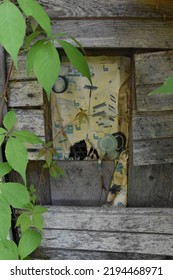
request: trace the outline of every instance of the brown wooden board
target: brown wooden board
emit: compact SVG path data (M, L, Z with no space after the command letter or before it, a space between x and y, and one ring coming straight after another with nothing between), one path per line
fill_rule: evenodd
M52 20L52 27L53 33L64 32L73 36L80 41L84 47L93 48L97 47L102 48L149 48L164 49L168 49L172 48L173 44L173 40L172 23L171 21L149 20L131 19L126 20L122 19L117 20L111 19L79 20L73 19L75 20Z
M160 86L173 70L173 51L165 51L163 52L154 52L142 54L136 54L134 58L135 62L135 81L136 91L137 107L137 111L146 111L144 112L153 111L160 111L173 110L173 95L148 95L151 91Z
M173 5L172 0L158 0L160 1L152 0L106 0L108 1L103 0L97 1L97 6L95 1L89 0L88 1L82 0L72 0L68 1L56 0L40 0L41 3L46 10L52 18L69 18L73 17L77 18L108 17L157 17L161 18L165 15L172 17Z
M44 164L44 162L42 161L37 161L33 160L35 161L29 161L27 168L27 173L26 171L27 179L27 185L29 188L31 184L33 184L37 191L36 190L37 198L37 203L42 205L47 204L47 205L51 204L50 184L49 179L49 174L47 169L43 169L42 167ZM20 175L16 172L12 171L9 175L9 180L13 182L18 182L23 183L23 182Z
M114 171L114 161L102 161L102 169L103 170L99 171L97 161L76 161L70 160L68 161L59 161L58 163L64 170L66 176L56 179L50 178L51 189L52 203L56 205L62 205L95 206L100 206L106 202L106 198Z

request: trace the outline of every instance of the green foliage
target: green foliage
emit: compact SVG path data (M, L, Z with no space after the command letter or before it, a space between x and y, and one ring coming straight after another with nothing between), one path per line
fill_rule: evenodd
M173 94L173 73L171 73L171 74L165 81L163 85L162 85L158 88L154 90L150 93L149 94L149 95L158 94L164 94L168 95L169 94Z
M7 182L9 183L1 183L0 186L0 192L3 198L11 205L15 208L25 208L29 202L30 200L29 194L25 186L19 183Z
M22 143L21 141L16 138L10 136L6 144L5 151L5 155L7 160L11 167L21 175L26 185L26 169L28 161L28 154L26 148Z
M5 241L0 240L0 260L18 260L19 258L18 250L17 246L14 241L9 240L5 240Z
M16 122L16 115L14 111L12 110L8 112L7 112L5 116L4 115L3 123L4 127L9 131L15 126Z
M17 0L21 8L27 17L29 17L29 16L33 17L47 34L48 35L50 36L51 34L51 28L50 19L49 17L41 5L34 0L28 0L30 1L22 0Z
M12 182L0 183L0 260L10 260L25 259L39 246L41 241L44 221L43 216L47 209L36 204L35 186L31 185L29 191L27 190L26 171L28 160L28 154L24 143L37 144L42 144L42 148L38 157L45 157L45 163L43 168L48 168L51 176L55 177L64 176L64 171L59 167L54 159L57 155L56 151L53 147L52 142L44 143L40 138L30 131L22 130L15 130L16 120L16 113L11 109L3 118L3 127L0 127L0 145L4 144L5 155L7 162L0 163L0 177L7 175L12 169L18 172L23 179L25 185ZM51 28L50 18L39 3L35 0L17 0L18 4L15 1L5 0L0 5L0 43L9 54L13 61L16 68L17 66L18 55L20 51L28 53L27 55L26 68L28 76L33 71L38 81L46 92L49 99L54 84L57 80L60 69L60 61L58 52L55 46L54 39L58 36L52 35ZM81 50L83 54L75 47L63 40L58 40L59 44L63 47L73 66L92 83L89 68L85 57L85 53L80 43L74 37L69 36ZM22 213L19 216L16 223L16 227L20 227L21 231L21 238L18 246L12 241L7 240L7 238L11 224L11 207L22 209ZM30 35L26 36L26 26L25 19L28 23L28 18L33 31ZM77 117L81 120L86 116L82 114ZM44 36L42 40L37 40L40 34ZM59 33L58 38L64 36ZM3 113L3 104L0 112ZM4 97L8 94L4 91Z
M71 63L77 70L83 74L83 76L87 77L91 84L92 84L91 76L90 73L89 69L85 56L82 55L80 51L71 44L63 40L58 40L59 43L63 48Z
M27 73L29 74L32 69L39 82L45 90L47 93L48 97L49 97L52 90L53 85L57 79L60 69L60 62L58 53L55 47L51 41L46 42L45 40L42 40L33 45L28 53L27 60Z
M7 133L7 132L4 128L0 128L0 144L1 146L4 141L5 137Z
M0 240L4 240L7 239L7 238L11 224L11 211L10 206L6 200L5 200L1 194L0 195Z
M12 170L12 168L9 164L8 162L3 162L1 163L0 164L0 178L1 178L7 174Z
M38 144L42 144L43 142L38 136L33 133L29 131L23 130L18 130L20 131L16 131L12 133L12 136L16 137L17 139L23 143Z
M0 42L10 55L17 69L17 59L19 51L23 44L26 28L25 21L23 16L19 9L12 3L10 1L6 1L0 5Z
M19 249L19 254L22 260L23 259L24 259L29 255L40 245L42 237L42 235L38 232L33 229L28 229L30 230L25 231L21 238L19 242L18 251Z

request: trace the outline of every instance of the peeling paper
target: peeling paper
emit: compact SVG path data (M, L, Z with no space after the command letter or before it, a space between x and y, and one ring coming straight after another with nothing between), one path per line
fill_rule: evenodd
M112 179L107 199L107 204L121 207L126 206L127 200L127 172L128 150L128 105L129 87L130 65L130 59L126 57L106 56L100 56L96 57L89 56L87 60L89 64L93 82L93 86L90 85L87 79L80 74L63 58L61 73L55 85L52 94L51 107L52 115L54 146L57 150L58 154L58 160L98 160L98 170L103 160L113 160L115 163L115 170L112 175Z

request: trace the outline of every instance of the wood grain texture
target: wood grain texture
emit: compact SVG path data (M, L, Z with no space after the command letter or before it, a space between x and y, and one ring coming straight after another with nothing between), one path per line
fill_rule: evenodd
M131 161L129 165L128 188L128 206L131 207L173 207L173 164L161 164L141 166L134 166Z
M34 133L38 136L44 141L45 141L45 137L44 120L44 114L43 110L23 109L15 109L16 114L17 118L17 122L15 128L18 130L28 130ZM41 145L40 144L34 145L30 144L26 144L26 146L28 150L28 155L30 160L38 160L38 151L41 147Z
M62 260L152 260L168 260L173 259L173 257L172 256L152 255L147 254L127 253L123 253L105 252L107 251L101 252L99 251L71 250L46 248L41 248L41 252L39 249L34 255L34 259L39 259Z
M19 109L15 109L15 110L17 117L17 123L15 128L19 130L28 130L35 133L38 136L43 139L45 138L44 125L44 115L43 110L32 110Z
M10 96L8 104L9 107L25 107L29 106L34 107L38 107L43 105L43 91L41 87L38 83L37 81L22 81L20 82L10 82L8 91Z
M42 167L45 162L43 161L39 161L33 160L28 162L26 173L27 179L27 184L28 188L33 183L36 189L37 201L38 204L46 205L44 204L49 205L51 204L51 200L50 187L49 173L47 169L42 170L44 169ZM20 175L17 172L13 171L9 173L9 180L12 182L18 182L23 184L23 182ZM40 176L41 176L41 180L40 180ZM39 183L39 181L40 182L40 186Z
M137 108L138 111L158 111L173 110L173 95L155 95L149 96L148 94L154 89L160 86L173 70L173 51L165 51L161 52L156 52L141 54L136 54L134 59L135 61L135 84L136 88Z
M163 17L163 15L172 16L173 4L171 0L158 0L160 1L154 0L109 0L105 1L103 0L97 1L87 0L89 1L81 0L65 0L67 1L61 0L40 0L40 2L52 18L68 18L74 17L78 18L99 17Z
M19 55L18 60L18 71L14 66L10 77L10 81L17 80L29 80L36 79L32 71L31 72L29 77L27 76L26 67L26 55ZM7 71L9 68L10 62L11 60L9 56L7 56L6 61L7 67Z
M113 231L131 233L135 232L142 233L156 233L162 234L166 233L173 234L173 211L170 209L130 209L122 208L124 209L116 208L104 207L98 208L72 207L60 207L52 206L48 208L48 212L44 215L45 219L44 229L57 229L78 230L78 229L94 231L104 231L115 232Z
M65 176L58 179L50 178L51 191L52 199L52 203L56 205L64 205L87 206L100 206L105 203L111 181L112 176L115 168L114 161L102 161L102 169L100 172L98 169L98 161L72 161L59 161L58 165L64 170Z
M144 114L140 115L141 114L134 114L132 119L133 127L133 141L138 140L155 139L172 137L173 139L173 114L172 112L162 113L155 113L151 112L153 113ZM166 143L163 139L163 146L167 144Z
M88 47L93 48L97 47L106 48L155 48L159 49L164 48L172 48L173 42L172 22L162 22L159 20L152 21L148 20L120 20L116 21L116 20L106 19L102 20L52 20L52 29L54 33L63 32L69 34L73 34L74 37L80 41L84 47Z
M5 79L6 74L5 76L5 58L4 51L1 45L0 47L0 93L1 95L4 89Z
M148 140L134 141L133 144L133 159L134 165L147 165L152 164L169 163L173 163L173 152L172 154L173 146L173 139L171 138L167 138L163 139L156 139Z
M49 208L49 212L45 214L47 220L51 218L53 220L45 226L44 233L44 237L41 246L45 249L45 248L61 250L71 250L109 252L117 252L158 255L173 256L173 251L172 244L173 240L172 223L170 224L173 214L172 209L135 209L97 208L80 208L70 207L66 208L62 207ZM165 217L164 226L158 220L163 217ZM54 219L52 216L54 212Z

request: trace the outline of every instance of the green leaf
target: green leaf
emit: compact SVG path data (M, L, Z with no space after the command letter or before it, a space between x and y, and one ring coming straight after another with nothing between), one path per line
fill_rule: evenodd
M57 79L60 69L60 61L58 53L55 47L51 42L47 42L44 40L40 40L35 44L33 45L28 53L26 65L27 70L27 74L29 74L32 69L34 73L38 80L38 81L45 90L47 93L49 99L49 97L53 86Z
M45 40L40 40L38 41L32 46L28 52L27 56L26 63L27 76L29 77L30 73L33 68L33 65L35 61L35 56L36 58L37 51L40 47L41 46L45 43Z
M1 128L0 129L0 144L1 146L4 141L5 137L7 133L7 131L5 129Z
M19 130L21 131L16 131L11 135L14 136L19 140L24 143L36 144L40 144L44 142L35 134L29 131L23 130Z
M59 43L63 48L71 63L83 76L87 77L90 83L92 84L92 82L89 67L86 60L85 56L83 56L79 50L71 44L63 40L58 40Z
M82 51L85 56L86 54L86 53L83 47L79 41L74 37L71 35L68 36L78 45L78 46Z
M22 142L20 141L16 138L10 137L7 142L5 149L5 152L6 158L8 162L14 170L18 172L22 177L26 185L26 169L28 161L28 154L26 149Z
M42 232L43 230L44 219L43 218L41 214L37 213L33 213L32 218L33 223L34 227L38 229L38 230Z
M34 251L35 251L36 248L39 247L40 243L41 243L42 235L36 231L32 229L31 230L25 231L24 234L23 233L19 242L19 247L18 245L19 252L21 259L24 259Z
M47 208L42 206L36 205L35 208L35 213L39 214L43 214L47 212L49 210Z
M15 126L16 122L16 113L12 110L8 112L7 112L4 117L3 122L4 127L9 131L10 130Z
M9 182L7 183L1 183L0 186L0 192L1 192L3 197L7 200L10 205L11 205L15 208L24 208L26 207L30 200L29 194L25 186L19 183L15 183Z
M33 18L31 16L30 23L31 27L33 32L35 32L39 25L37 21Z
M16 224L16 226L20 226L22 234L29 229L32 225L32 221L28 212L24 213L22 213L18 218Z
M1 178L7 174L12 170L12 167L7 163L9 162L3 162L1 163L0 164L0 178Z
M173 94L173 73L171 73L171 74L165 81L163 85L149 93L149 95L160 94Z
M11 210L10 206L7 201L3 198L3 197L0 193L0 239L2 240L6 239L9 233L9 230L11 226Z
M55 178L60 176L64 176L64 171L61 167L56 165L56 163L52 165L51 166L49 170L50 176L54 177Z
M18 250L17 246L14 241L10 240L6 240L4 241L0 241L0 260L17 260L19 259Z
M28 48L31 43L34 39L38 37L38 35L42 32L38 31L36 31L27 36L25 42L24 47L25 49Z
M17 59L19 50L23 44L26 28L26 26L24 18L19 9L14 4L9 1L5 1L4 3L0 5L0 42L10 55L11 56L16 68L17 68Z
M60 69L60 62L58 53L55 47L51 42L48 42L39 47L39 48L36 55L34 64L33 65L33 71L42 87L44 88L49 98L53 86L57 79Z
M46 32L49 35L51 35L51 26L50 19L48 15L44 9L37 1L33 0L25 1L27 0L17 0L21 8L28 18L29 16L33 17Z

